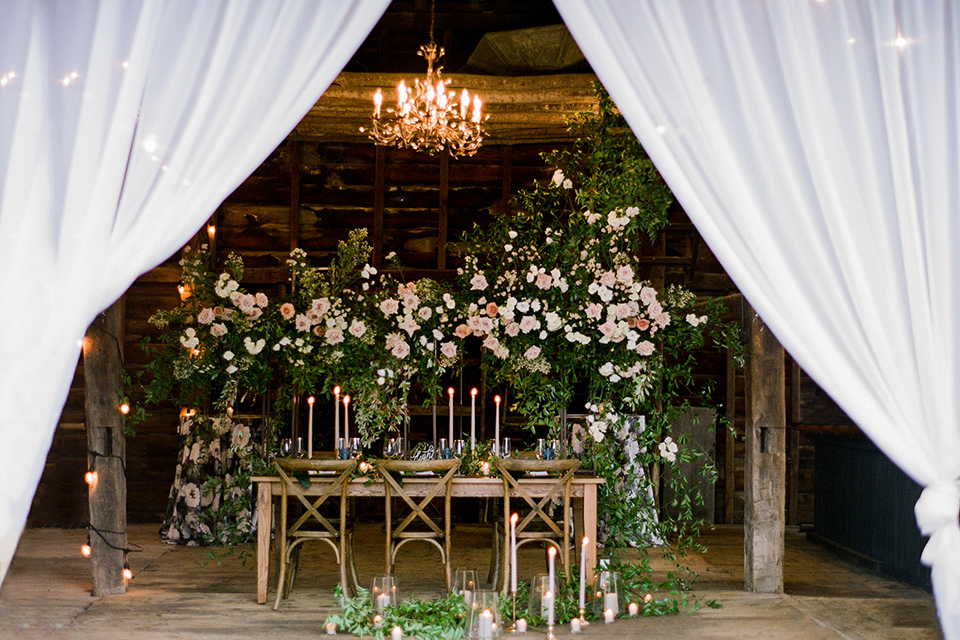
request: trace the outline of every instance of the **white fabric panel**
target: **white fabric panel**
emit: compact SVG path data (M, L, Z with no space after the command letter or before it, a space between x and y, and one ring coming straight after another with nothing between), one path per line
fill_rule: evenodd
M0 581L4 578L25 520L72 377L84 331L95 316L121 295L137 276L163 261L187 241L226 196L260 164L313 105L379 19L389 0L109 0L90 2L23 0L5 3L0 28L0 285L5 301L0 320L0 460L6 479L0 486Z
M926 488L915 509L920 529L931 536L922 560L931 566L941 622L947 639L960 639L960 396L958 392L960 261L960 17L957 2L727 0L554 0L576 41L716 256L783 345L895 463Z

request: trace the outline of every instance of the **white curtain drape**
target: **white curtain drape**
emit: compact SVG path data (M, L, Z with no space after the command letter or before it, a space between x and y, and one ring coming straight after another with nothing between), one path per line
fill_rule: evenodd
M95 316L120 296L137 276L163 261L187 241L229 193L259 165L313 105L382 15L389 0L106 0L95 2L17 0L5 3L0 28L0 290L3 296L0 330L0 465L0 583L9 567L74 372L84 332Z
M783 345L894 462L925 487L916 509L919 528L931 537L921 557L930 566L941 622L947 639L960 639L960 388L960 100L960 7L956 1L840 0L554 0L576 41L714 253Z

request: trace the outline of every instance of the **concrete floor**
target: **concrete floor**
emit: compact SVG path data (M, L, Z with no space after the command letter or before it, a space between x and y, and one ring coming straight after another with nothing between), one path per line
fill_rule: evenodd
M324 617L335 610L332 588L337 579L330 552L315 544L304 556L296 587L278 611L255 603L255 563L249 546L219 559L210 556L224 551L160 544L156 526L130 526L130 542L141 545L145 551L129 556L136 575L125 594L94 599L90 594L90 566L78 551L87 534L82 530L39 529L26 531L0 594L0 639L117 638L171 639L234 638L312 638L321 634ZM588 626L581 638L709 640L745 639L852 640L934 640L941 638L930 593L870 573L807 541L798 531L788 531L784 595L756 595L743 592L742 527L723 526L703 536L709 552L691 564L702 575L693 595L719 600L723 608L660 618L628 619ZM443 589L439 559L426 545L413 545L402 552L397 569L399 586L409 595L429 598ZM455 565L487 569L490 533L483 527L460 526L454 537ZM382 570L382 533L371 525L358 530L358 565L361 582ZM539 572L543 553L531 550L520 555L521 577ZM528 640L542 639L544 634L531 631ZM571 637L566 627L557 636Z

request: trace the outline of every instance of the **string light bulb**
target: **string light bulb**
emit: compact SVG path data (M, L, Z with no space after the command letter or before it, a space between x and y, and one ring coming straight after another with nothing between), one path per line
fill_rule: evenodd
M124 402L120 405L119 409L122 414L125 415L129 414L130 410L130 407L128 403Z
M123 567L122 574L124 580L129 580L133 579L134 575L130 566L128 562L125 559Z
M85 474L84 479L87 484L92 487L96 484L98 479L98 475L97 471L93 470L88 470Z
M81 547L81 555L86 558L90 558L92 554L92 550L89 543L84 543Z

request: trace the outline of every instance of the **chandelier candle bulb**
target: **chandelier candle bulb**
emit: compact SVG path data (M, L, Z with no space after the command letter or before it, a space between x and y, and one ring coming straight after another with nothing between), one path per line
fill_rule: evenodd
M381 107L383 99L382 91L378 88L375 94L373 99L375 107L374 108L374 118L379 119L381 114Z
M315 400L315 396L310 395L307 400L309 406L308 415L308 426L307 449L307 455L308 459L312 459L313 455L313 413Z
M470 435L470 448L471 452L475 451L475 447L476 439L475 435L476 429L476 397L478 392L477 388L471 388L471 412Z

